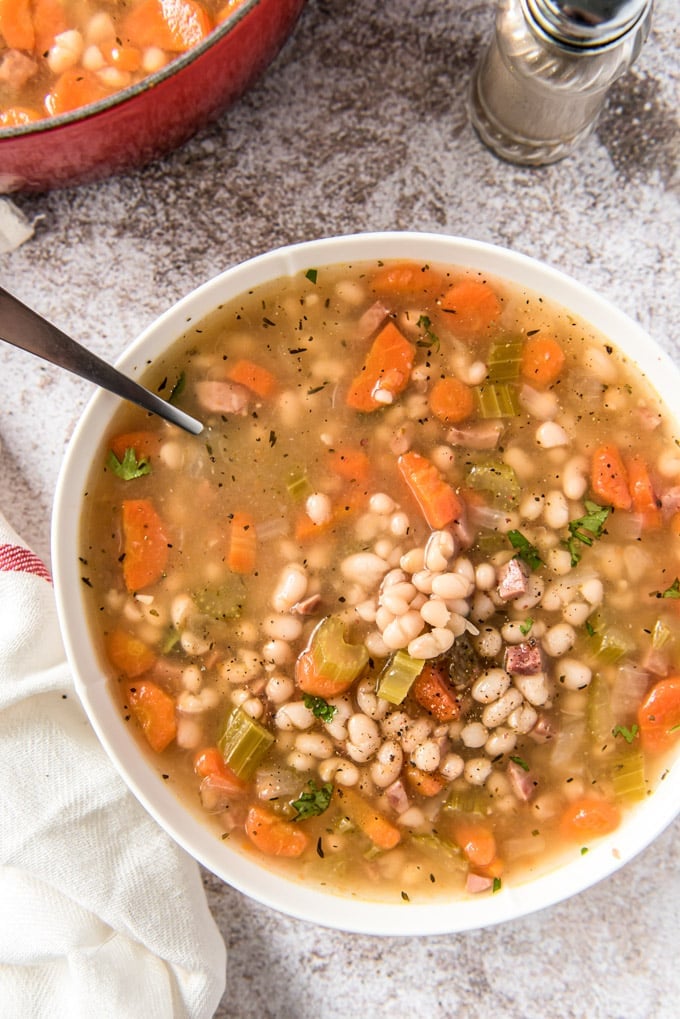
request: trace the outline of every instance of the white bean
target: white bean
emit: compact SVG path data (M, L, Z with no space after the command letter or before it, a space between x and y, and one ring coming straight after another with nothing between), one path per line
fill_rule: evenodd
M298 750L294 750L286 758L287 764L295 770L301 772L305 772L310 770L314 767L316 762L313 756L305 754Z
M496 586L496 570L492 563L485 562L477 565L475 569L475 585L478 590L486 591L490 590Z
M453 781L463 773L464 765L463 759L460 755L453 753L447 753L440 765L440 771L443 776L450 781Z
M58 34L54 38L54 42L48 53L47 60L48 65L53 74L60 74L78 63L83 52L84 42L81 33L75 29L71 29Z
M591 578L581 584L581 592L584 598L593 606L599 605L602 601L604 594L603 583L597 578Z
M489 777L492 771L492 765L490 760L486 757L470 758L465 764L463 773L465 778L470 785L477 786L483 786Z
M422 634L409 642L408 647L408 653L413 658L430 659L444 653L453 645L455 638L454 633L446 628L436 627L428 633Z
M460 738L464 745L469 748L478 748L484 745L488 737L488 732L484 725L480 722L470 722L463 727L460 734Z
M200 656L205 654L211 649L211 643L208 639L201 637L189 630L183 630L180 637L180 643L183 650L190 656Z
M576 640L576 633L574 629L570 624L562 622L554 625L547 630L542 639L542 646L546 653L552 657L559 657L563 655L573 647Z
M290 642L296 640L301 636L303 627L302 620L295 616L284 614L268 616L263 619L262 628L266 635L272 638Z
M369 679L359 683L356 692L356 699L357 705L363 713L375 720L380 720L385 716L390 707L389 702L377 696L375 692L375 685L373 681Z
M551 490L547 495L545 500L543 516L547 525L554 530L559 530L567 526L570 518L570 512L569 505L565 496L562 491L556 490Z
M463 599L469 594L470 584L469 578L460 573L456 573L448 572L439 574L432 579L431 590L433 594L446 600L452 600Z
M510 713L522 704L523 697L519 690L513 687L508 690L495 702L486 706L482 714L482 722L488 728L494 728L506 720Z
M453 537L449 531L433 531L428 540L425 548L424 559L424 565L426 569L436 572L440 572L446 569L449 560L453 555L455 551L455 545Z
M190 714L199 714L212 709L218 704L220 699L218 691L213 687L204 687L199 693L195 694L185 690L180 693L177 699L177 707L178 711Z
M399 738L407 731L410 721L409 717L404 711L393 711L382 720L381 727L384 734L390 737Z
M364 639L364 644L370 655L379 658L388 658L390 650L385 643L381 634L377 631L370 631Z
M536 440L539 446L546 449L569 445L569 438L564 428L555 421L544 421L538 428L536 432Z
M571 458L564 466L562 482L564 494L570 501L579 501L584 495L588 486L588 463L585 457L579 455Z
M399 777L403 763L403 752L399 743L395 740L388 740L381 745L370 767L370 776L379 788L385 788L392 784Z
M387 647L391 649L402 649L418 638L424 627L424 621L420 613L414 610L410 610L393 620L383 631L383 639Z
M576 659L568 657L563 657L559 664L558 681L567 689L573 691L583 690L590 684L592 676L592 670L584 663Z
M283 613L288 611L303 598L307 591L308 581L306 570L301 564L291 563L284 568L280 575L271 598L271 603L276 612Z
M356 749L371 755L377 750L381 742L380 733L376 721L362 712L357 712L348 719L347 726L349 739Z
M436 627L441 627L446 626L450 618L451 613L443 600L433 596L424 602L420 610L421 617L430 625Z
M389 529L391 534L396 537L403 537L408 534L410 527L410 520L406 513L402 512L397 512L392 515L390 519Z
M412 581L417 590L425 594L430 595L432 592L432 584L435 575L429 570L423 569L415 572L412 576Z
M315 718L311 710L305 706L304 701L294 701L283 705L277 711L274 719L277 727L286 730L298 729L303 730L311 728L315 720Z
M198 693L203 685L203 671L194 665L185 668L182 673L182 687L192 693Z
M542 672L527 676L514 676L514 683L515 686L530 705L539 706L545 704L549 697L549 690L546 678Z
M346 557L341 564L341 572L346 579L360 583L369 588L377 586L377 585L389 568L384 559L371 552L360 552Z
M264 707L261 700L257 697L248 697L241 705L242 710L250 717L254 719L258 719L262 717L264 711Z
M511 682L511 676L502 668L492 668L481 674L472 685L471 692L473 699L479 703L488 704L495 702L509 689Z
M407 725L405 729L400 733L401 744L404 751L409 754L413 753L418 745L428 738L432 730L432 724L428 718L419 718Z
M509 727L516 732L520 734L526 734L533 728L536 723L538 717L537 713L531 704L525 703L510 713L506 721Z
M263 645L262 650L262 657L265 662L278 666L282 666L291 662L293 658L293 653L289 643L280 639L272 638Z
M486 626L481 629L475 641L475 647L478 653L483 657L490 658L494 658L501 652L503 644L502 638L500 632L494 627L490 626Z
M395 503L391 496L385 493L374 493L369 500L369 507L371 511L380 515L389 515L395 510Z
M331 756L333 752L333 743L329 738L318 732L302 732L297 735L295 742L297 749L303 753L322 760Z
M425 817L420 807L412 806L398 817L397 822L398 823L406 827L414 829L422 827L425 823Z
M265 687L265 692L267 697L273 704L280 705L289 700L293 695L295 691L295 686L293 680L287 676L274 674L270 677Z
M592 611L592 607L586 602L575 601L563 607L562 617L565 622L577 628L583 625Z
M359 780L360 774L356 765L339 757L334 757L322 761L318 766L318 772L323 782L327 782L335 779L337 784L348 787L356 785Z
M438 742L434 739L430 739L425 741L417 747L411 755L411 759L414 765L423 772L432 772L438 769L441 757L441 750Z
M193 716L180 716L177 721L176 744L183 749L195 749L200 745L204 738L203 727L197 719Z
M485 751L491 758L495 758L500 755L510 753L516 745L517 739L517 734L503 727L499 727L490 735L484 747Z
M424 549L419 547L410 550L403 555L400 560L400 566L407 574L413 574L423 570L424 564Z

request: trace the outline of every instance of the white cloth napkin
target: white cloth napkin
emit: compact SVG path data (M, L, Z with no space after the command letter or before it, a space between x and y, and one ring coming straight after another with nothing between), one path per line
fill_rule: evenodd
M225 986L226 956L224 943L209 911L197 864L166 835L127 790L95 736L74 691L60 637L51 582L44 564L25 546L0 513L0 1015L5 1019L203 1019L213 1015Z

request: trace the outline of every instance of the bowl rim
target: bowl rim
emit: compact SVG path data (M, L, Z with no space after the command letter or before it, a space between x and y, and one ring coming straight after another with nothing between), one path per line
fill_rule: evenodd
M651 797L634 807L616 832L552 871L516 885L503 885L497 894L447 901L397 903L373 902L317 889L270 871L222 841L178 800L143 753L118 712L111 712L110 684L87 637L78 544L80 505L91 463L120 400L101 390L90 399L70 439L55 489L51 534L52 564L58 617L76 691L105 750L137 799L178 844L211 872L248 897L287 916L347 932L389 936L436 935L485 928L536 912L578 894L619 870L658 837L680 811L680 754L669 766ZM140 375L150 361L220 304L267 280L326 265L383 259L415 259L477 269L539 293L563 306L614 340L621 352L644 362L643 373L663 400L671 420L679 420L670 410L680 373L669 357L636 322L591 289L560 270L511 249L454 235L406 231L384 231L345 234L283 246L229 267L184 296L142 331L115 363L134 377Z
M7 128L0 127L0 148L4 141L13 140L23 137L49 133L72 124L93 119L113 108L124 105L143 93L157 87L167 79L174 77L186 67L193 63L218 44L241 21L254 9L268 0L244 0L243 4L230 14L225 21L218 25L200 42L186 51L178 54L163 67L143 78L138 82L116 91L101 99L56 116L47 116L31 123Z

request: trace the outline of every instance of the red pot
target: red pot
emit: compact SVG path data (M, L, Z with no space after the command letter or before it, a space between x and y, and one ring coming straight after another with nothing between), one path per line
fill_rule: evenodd
M23 127L0 130L0 194L21 191L40 191L88 182L138 167L173 150L242 95L274 58L293 29L305 0L248 0L234 15L212 32L206 40L158 72L104 100L75 111Z

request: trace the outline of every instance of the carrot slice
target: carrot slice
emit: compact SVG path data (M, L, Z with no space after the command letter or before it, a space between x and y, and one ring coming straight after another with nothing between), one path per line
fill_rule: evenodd
M45 96L44 105L49 115L55 116L69 112L103 99L112 94L113 90L106 88L95 74L80 68L70 68L61 74L52 87L51 91Z
M246 782L239 778L226 762L219 748L214 746L204 748L196 753L193 760L194 773L201 777L216 776L228 783L233 784L233 793L241 793L246 791L248 787Z
M393 323L389 322L375 338L361 370L351 383L345 400L349 407L358 411L370 412L383 407L404 390L408 383L415 355L415 348L401 333ZM381 393L386 396L385 402L375 397Z
M125 630L118 628L109 633L106 639L106 649L107 655L114 667L129 678L134 678L150 670L156 662L156 655L145 643Z
M145 737L153 750L160 754L174 740L177 730L174 699L164 690L150 680L143 680L130 687L128 694L128 701L131 711L141 727Z
M362 449L345 448L341 449L335 449L329 453L329 465L332 472L345 480L352 482L363 483L367 481L370 475L371 466L369 457Z
M522 357L520 370L523 377L539 388L545 388L555 383L560 376L565 362L565 354L560 344L553 337L536 335L527 339L522 350Z
M435 529L441 528L462 516L463 504L453 489L442 477L434 465L424 457L412 450L398 457L397 465L400 473L419 506L429 526Z
M247 359L240 359L227 371L227 377L232 381L244 386L263 399L270 397L275 391L277 387L277 381L275 376L265 368Z
M659 503L656 497L646 463L641 457L635 456L627 462L626 467L633 511L641 517L644 528L651 530L659 529L662 524L662 517Z
M561 834L566 838L577 840L597 837L610 833L618 827L621 817L619 809L607 800L598 797L586 795L577 799L569 805L563 813L559 825Z
M493 833L489 826L477 820L463 816L455 817L452 825L453 837L462 850L470 864L476 868L487 868L496 858L496 841Z
M501 302L490 284L485 281L473 279L462 279L454 284L443 297L441 305L442 310L450 314L456 329L469 336L481 333L498 318L502 310Z
M680 676L669 676L657 682L646 695L638 710L638 722L642 744L645 749L653 753L661 753L671 748L680 738Z
M413 294L427 292L439 292L443 288L443 278L442 274L428 265L415 262L406 261L393 264L387 264L377 271L372 280L372 285L375 290L383 294Z
M8 48L29 51L33 51L35 46L35 35L31 7L31 0L0 0L0 34L4 39Z
M594 450L591 468L591 483L593 491L604 503L618 509L629 510L632 502L629 488L627 472L620 451L614 443L607 443Z
M33 123L42 119L41 114L34 110L27 107L14 106L16 107L9 107L0 113L0 128L8 128L24 126Z
M188 50L203 40L212 29L212 22L203 6L195 0L142 0L127 16L122 23L121 34L125 43L141 49L151 46L158 47L167 51L180 53Z
M57 35L67 30L68 26L64 11L64 0L33 0L33 22L35 34L35 51L39 54L44 53L51 48Z
M401 832L382 813L374 808L371 803L351 788L345 787L340 790L336 788L334 795L336 803L370 840L376 847L385 850L389 850L395 847L401 840Z
M257 550L257 535L254 521L250 514L243 512L235 512L231 518L229 531L230 537L227 564L231 571L240 574L248 574L253 572L256 564Z
M444 788L445 780L440 776L436 774L425 772L413 765L407 765L404 769L404 774L409 784L414 791L425 797L432 797L437 795Z
M122 505L124 548L123 573L126 586L130 592L149 586L159 580L163 574L167 561L169 547L163 523L150 500L125 500Z
M432 412L440 421L451 424L463 421L473 413L475 406L474 391L454 375L437 380L432 389L429 396L429 405Z
M245 833L256 848L267 855L293 858L302 855L308 844L308 837L301 828L295 824L280 818L272 812L261 806L255 804L248 812L245 823Z
M110 448L118 460L122 461L128 448L133 450L138 461L158 454L161 443L160 435L156 432L148 431L136 431L121 434L114 437L110 440Z
M430 662L427 662L413 684L413 694L417 703L441 723L457 719L460 714L460 706L453 687L443 670Z

